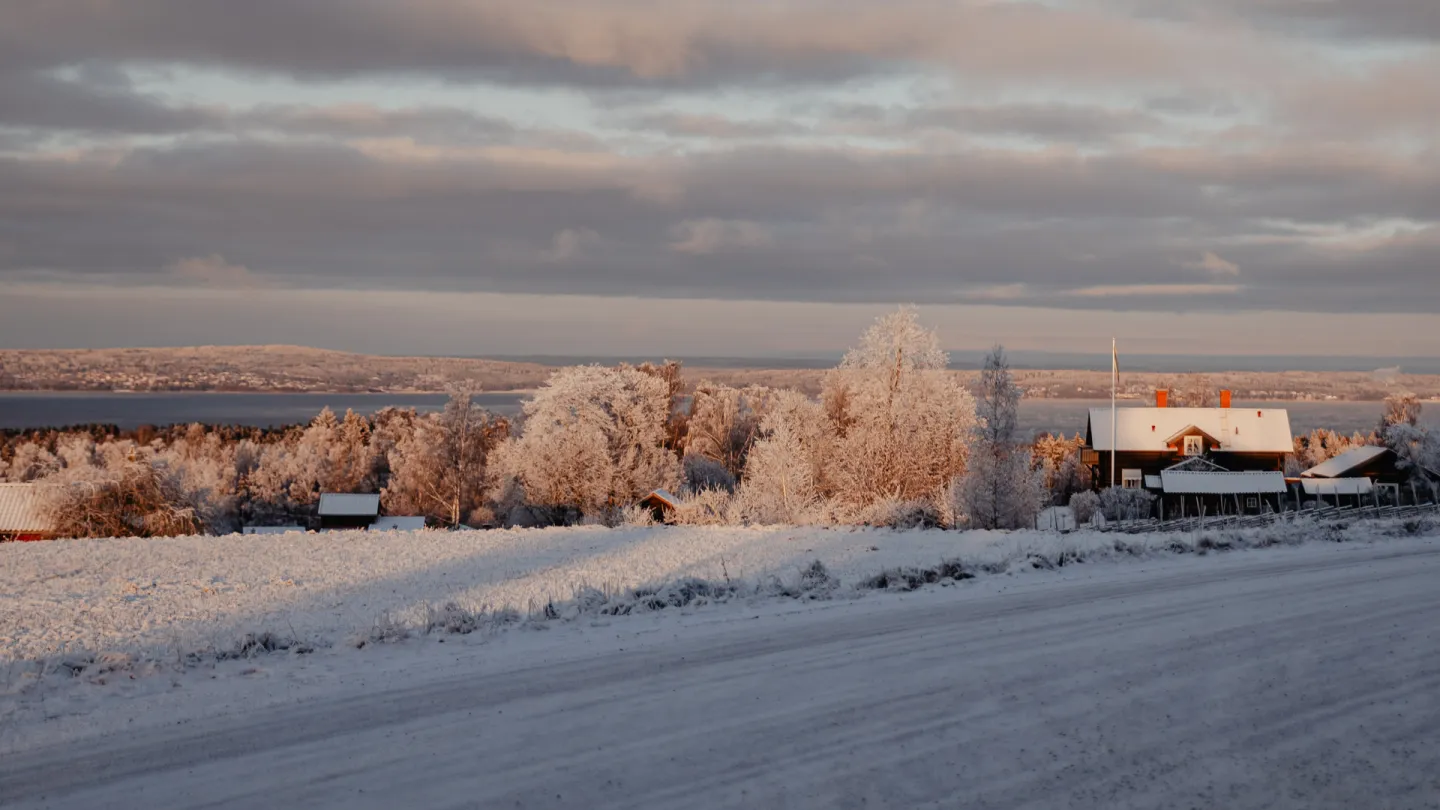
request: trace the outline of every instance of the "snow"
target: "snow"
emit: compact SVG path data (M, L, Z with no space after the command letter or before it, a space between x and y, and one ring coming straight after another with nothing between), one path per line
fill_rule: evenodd
M1167 440L1189 427L1197 427L1218 440L1222 451L1240 453L1293 453L1294 449L1288 412L1283 409L1119 407L1115 413L1118 452L1168 452ZM1111 410L1107 408L1091 408L1089 420L1090 448L1107 452L1112 447Z
M8 808L127 806L239 808L280 804L313 807L637 807L699 802L718 808L896 806L1132 808L1171 806L1266 808L1434 807L1440 758L1432 717L1440 660L1433 617L1440 608L1440 545L1431 537L1317 544L1213 557L1175 557L978 580L925 592L813 603L734 604L692 613L555 624L549 632L420 639L361 652L337 649L228 662L136 695L137 681L99 684L80 679L0 723L15 741L0 770L0 804ZM1356 527L1350 539L1379 539L1384 533Z
M1288 491L1283 472L1227 472L1205 471L1162 470L1161 475L1163 491L1167 494L1282 494Z
M243 632L282 631L320 642L337 643L370 628L384 614L398 621L418 621L427 606L453 601L472 607L512 607L529 614L551 601L569 600L583 587L612 590L691 577L748 580L770 575L792 576L816 558L848 582L889 567L934 565L944 558L1000 545L1003 553L1027 537L930 531L905 532L767 528L660 527L632 528L577 527L534 530L410 533L351 531L301 534L65 541L0 545L0 665L85 650L174 654L232 643Z
M1311 478L1338 478L1358 467L1370 462L1391 451L1385 446L1361 446L1340 454L1302 473L1302 477Z

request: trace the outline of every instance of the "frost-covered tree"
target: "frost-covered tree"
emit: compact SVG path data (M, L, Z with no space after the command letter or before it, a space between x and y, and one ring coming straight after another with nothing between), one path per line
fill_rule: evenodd
M960 489L962 511L971 527L986 529L1013 529L1033 526L1035 516L1046 501L1044 486L1046 471L1034 469L1029 448L1018 440L1018 412L1022 391L1015 383L1003 347L996 346L987 356L977 384L975 442L970 452L968 472Z
M1092 484L1089 467L1082 463L1082 450L1085 445L1084 436L1080 434L1068 439L1062 435L1045 434L1037 438L1032 453L1032 465L1045 474L1044 484L1052 505L1066 505L1074 494L1088 490Z
M975 420L974 400L957 376L946 371L948 360L936 334L920 325L913 308L903 308L880 319L865 332L840 365L824 379L821 412L829 439L821 468L815 473L823 494L834 502L842 515L860 516L880 501L939 503L951 480L964 472Z
M1399 425L1418 426L1422 411L1422 405L1418 396L1412 393L1401 393L1389 396L1385 401L1385 412L1382 417L1380 430L1382 434L1389 426Z
M552 521L587 517L605 519L657 488L677 488L680 481L680 460L665 446L670 405L666 382L634 369L579 366L558 370L523 408L524 419L521 436L498 447L494 459L497 501L521 498L524 505L542 511L541 519Z
M61 469L61 460L43 446L30 442L18 446L10 463L9 480L16 482L31 482L53 474Z
M760 425L776 395L774 390L760 386L738 388L704 381L698 385L692 395L685 453L687 459L694 457L708 459L722 466L737 481L744 473L747 456L759 430Z
M1422 410L1419 398L1412 394L1401 394L1388 397L1378 433L1381 442L1395 453L1398 467L1409 474L1412 487L1418 492L1427 491L1432 500L1440 500L1440 437L1419 424Z
M473 393L466 388L454 392L443 411L412 421L410 430L398 438L387 453L390 478L382 494L386 510L392 514L424 515L454 526L466 521L489 522L489 517L482 511L488 462L491 452L509 433L509 421L494 416L473 402Z
M678 361L666 360L659 365L646 362L634 367L636 371L660 380L665 386L664 396L667 414L665 446L677 455L684 455L687 440L689 416L681 406L684 396L685 387L682 372L682 364ZM627 364L621 364L620 369L633 368Z
M798 524L814 522L822 497L818 475L825 453L823 445L828 440L821 410L815 402L797 392L785 391L777 394L770 412L762 422L759 435L748 455L745 476L736 493L735 507L740 517L749 522L768 524Z

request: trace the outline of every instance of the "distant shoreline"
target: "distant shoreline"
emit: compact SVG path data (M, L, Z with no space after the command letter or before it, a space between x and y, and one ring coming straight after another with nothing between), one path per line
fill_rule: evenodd
M408 397L415 396L447 396L450 392L445 390L423 389L352 390L330 389L301 390L289 389L199 390L193 389L94 389L0 389L0 398L32 396L41 397L159 396L172 395L197 396L386 396ZM1379 403L1385 401L1380 397L1342 397L1327 398L1301 397L1285 398L1238 398L1244 403ZM531 396L540 389L530 388L476 390L471 392L474 396L504 395ZM1074 396L1027 396L1023 398L1032 401L1099 401L1093 392ZM1117 400L1122 407L1144 406L1151 403L1150 397L1131 395L1120 395ZM1420 400L1426 403L1440 403L1440 395Z
M266 396L292 395L299 396L333 395L338 396L380 396L384 395L407 396L446 396L450 394L448 390L416 389L351 390L333 389L299 390L295 389L241 389L235 390L174 388L158 389L109 389L99 388L77 389L51 389L13 388L0 390L0 396L21 395L52 396L117 396L177 394L188 395L243 396L247 395ZM538 389L531 388L474 390L472 395L516 394L526 395L535 393Z

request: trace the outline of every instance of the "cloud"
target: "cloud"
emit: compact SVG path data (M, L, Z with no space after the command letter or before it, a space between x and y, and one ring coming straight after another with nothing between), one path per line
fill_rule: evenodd
M774 239L769 229L759 223L740 220L725 220L713 219L688 220L675 227L673 233L675 240L671 246L677 252L702 255L734 249L761 248L773 245Z
M543 261L555 263L565 263L583 259L590 250L597 247L602 241L600 235L594 231L586 228L576 229L567 228L556 233L549 247L541 253Z
M1072 290L1067 294L1080 298L1121 298L1144 297L1209 296L1234 295L1240 293L1244 288L1239 285L1165 284L1137 284L1133 285L1107 285L1088 287Z
M1188 261L1182 265L1188 268L1203 271L1215 276L1227 276L1234 277L1240 275L1240 267L1234 263L1227 260L1212 252L1205 251L1199 261Z
M228 262L217 253L208 256L184 258L170 264L166 269L173 278L182 283L233 289L251 289L264 286L263 282L246 267Z
M525 0L422 0L399 7L381 3L337 4L321 0L248 3L240 11L227 0L143 0L99 5L83 0L21 0L10 5L0 47L15 62L53 67L84 59L119 61L149 60L317 77L360 74L483 75L521 82L590 85L705 85L720 82L831 81L909 65L940 66L973 75L1094 77L1150 83L1161 77L1232 75L1293 64L1293 47L1255 48L1244 30L1230 30L1227 37L1210 37L1193 22L1103 8L1082 9L1026 3L937 3L932 0L893 0L881 6L864 0L836 0L773 4L686 0L658 3L627 0L561 0L540 4Z
M85 286L245 284L248 264L281 289L353 289L870 304L903 300L1087 309L1183 304L1187 309L1406 312L1440 310L1440 154L1432 148L1440 126L1440 46L1425 39L1435 4L1416 0L1220 0L1200 6L1147 0L1059 3L814 0L769 4L692 0L419 0L411 4L197 0L15 0L0 31L0 285L42 278Z

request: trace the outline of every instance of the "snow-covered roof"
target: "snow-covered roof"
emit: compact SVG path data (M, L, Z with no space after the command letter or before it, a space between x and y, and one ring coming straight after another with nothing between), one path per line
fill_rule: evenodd
M318 514L322 516L373 516L378 515L380 494L321 493L318 510Z
M1115 449L1120 452L1170 452L1167 441L1190 428L1199 429L1218 441L1220 451L1243 453L1293 453L1293 438L1287 409L1119 407L1115 412L1116 436ZM1105 451L1112 448L1111 413L1110 408L1091 408L1089 416L1090 449Z
M640 501L643 503L654 499L659 501L670 508L675 508L678 500L675 496L664 489L656 489Z
M54 531L54 524L45 514L43 499L47 486L27 483L2 483L0 487L0 532L11 533L46 533Z
M1334 457L1302 473L1303 478L1341 478L1351 471L1382 456L1391 451L1383 446L1363 446L1352 449Z
M305 528L298 525L290 525L288 526L248 526L243 528L243 533L247 535L261 535L282 534L296 532L306 532Z
M1345 495L1367 495L1373 492L1374 488L1373 483L1370 478L1323 478L1321 479L1308 479L1300 481L1306 495L1322 496Z
M1288 491L1283 472L1229 472L1164 470L1161 474L1164 493L1170 494L1217 494L1224 495L1247 494L1282 494Z
M426 528L426 518L422 516L388 516L378 518L370 527L370 531L414 531Z

